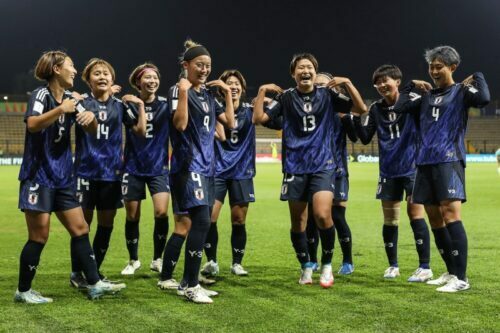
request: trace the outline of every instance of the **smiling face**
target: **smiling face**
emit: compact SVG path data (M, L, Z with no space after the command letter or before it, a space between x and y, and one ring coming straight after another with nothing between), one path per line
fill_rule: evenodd
M138 88L139 86L141 92L144 92L148 94L155 94L158 89L160 84L160 80L156 71L152 69L147 69L141 76L139 81L138 84Z
M397 97L399 93L398 88L401 82L402 81L398 79L394 79L388 76L384 76L379 78L375 81L374 86L381 97L382 97L387 100L395 100Z
M101 94L109 92L111 87L113 84L113 78L110 69L106 66L102 64L95 64L90 71L89 78L89 82L88 82L93 93L101 95Z
M458 65L453 64L448 67L441 59L437 58L430 62L429 65L428 72L436 87L440 88L444 88L453 85L454 81L452 76Z
M292 76L297 84L297 88L302 92L311 92L314 88L314 84L316 77L316 71L314 66L312 62L308 59L302 59L297 61L294 71Z
M231 96L233 101L239 101L243 92L242 84L241 83L239 79L235 76L229 76L225 82L229 87L231 91Z
M187 72L187 79L192 83L195 88L204 84L205 84L211 71L211 58L206 55L202 55L195 58L190 61L183 61L183 67Z
M73 62L70 57L66 57L61 65L54 66L54 72L57 77L60 84L64 89L67 89L73 87L74 81L77 71L74 66Z

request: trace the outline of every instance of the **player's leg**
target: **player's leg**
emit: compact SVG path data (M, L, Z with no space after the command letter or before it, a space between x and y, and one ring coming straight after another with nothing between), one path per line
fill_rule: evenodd
M248 272L243 268L242 263L243 258L245 253L247 237L246 228L245 223L249 205L249 203L242 203L238 204L231 205L231 218L232 230L231 237L232 259L231 272L236 275L241 276L248 275Z
M153 259L150 265L150 269L154 271L161 272L162 268L162 255L164 251L167 240L169 225L168 210L170 194L170 189L167 175L158 175L160 176L148 177L147 184L152 198L154 211L154 223L153 242L154 248Z
M407 212L414 237L416 249L419 259L419 266L412 275L408 278L408 282L425 282L429 280L433 277L433 273L430 267L430 239L429 230L425 220L424 214L425 214L424 206L420 204L416 204L412 203L411 196L407 196Z
M399 270L397 250L398 242L398 232L400 217L400 210L401 202L399 201L382 200L382 205L384 221L383 229L382 233L386 255L388 260L389 266L384 273L384 278L392 279L398 277L400 274Z
M319 271L319 266L317 256L317 252L319 244L319 233L314 218L312 206L312 202L308 204L308 214L306 230L307 241L308 247L308 251L310 259L313 265L313 271Z
M307 220L307 201L302 201L288 200L291 224L291 232L290 232L292 244L294 248L297 258L301 266L302 272L301 276L299 280L299 284L312 284L312 263L310 262L307 245L307 239L305 231Z
M335 228L337 232L340 245L343 256L342 264L339 269L338 274L345 275L352 274L354 270L352 255L352 234L346 219L346 213L349 188L349 184L348 177L335 177L335 191L334 200L332 208L332 216Z

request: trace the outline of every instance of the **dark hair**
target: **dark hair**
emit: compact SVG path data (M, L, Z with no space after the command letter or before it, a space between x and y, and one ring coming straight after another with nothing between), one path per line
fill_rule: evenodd
M113 82L115 81L115 73L114 69L109 62L99 58L93 58L89 60L82 73L82 80L89 85L90 85L89 81L91 72L94 67L98 65L101 65L107 67L111 74Z
M425 50L424 56L426 60L429 64L436 59L441 60L446 66L450 66L454 64L458 66L461 60L459 54L453 47L449 46L439 46L432 49Z
M242 89L242 95L245 95L247 86L245 78L243 76L240 71L233 69L229 69L231 70L225 70L221 76L218 78L221 80L224 82L225 82L232 76L236 77L240 82Z
M374 85L380 78L389 77L395 80L401 80L402 78L402 73L400 69L396 65L388 64L384 64L376 69L373 74L372 77L372 81Z
M152 63L148 62L145 63L140 65L135 68L132 72L129 77L129 82L132 87L139 91L140 91L139 81L142 76L145 72L145 71L149 69L155 71L158 77L159 80L160 78L160 73L158 67Z
M294 72L297 64L300 60L305 59L309 60L313 65L315 69L316 73L318 70L318 62L314 56L315 55L313 55L309 53L299 53L301 54L296 54L294 55L290 64L290 73L292 76Z
M37 62L35 67L34 74L35 78L41 81L49 81L54 75L53 66L61 66L65 60L69 56L65 52L61 51L45 51L42 55Z

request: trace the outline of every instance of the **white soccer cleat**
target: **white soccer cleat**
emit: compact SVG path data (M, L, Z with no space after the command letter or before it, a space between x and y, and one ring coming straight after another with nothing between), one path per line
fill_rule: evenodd
M384 278L389 279L393 279L399 276L400 276L400 274L399 267L395 267L391 266L385 270L384 274Z
M236 264L236 263L231 266L231 273L238 276L247 276L248 274L248 273L243 267L241 264Z
M329 288L333 285L334 281L333 273L332 272L332 268L331 264L329 265L323 265L321 269L320 280L320 286L324 288Z
M436 289L437 291L441 292L445 292L452 293L466 290L470 289L470 284L466 281L460 280L455 276L453 276L445 285Z
M213 300L206 293L200 285L198 284L197 286L185 289L184 296L190 301L199 304L209 304L213 303Z
M126 267L121 271L121 275L134 275L136 270L138 270L141 266L141 262L138 260L130 260Z
M303 269L302 268L301 275L299 280L299 284L304 285L309 285L313 283L312 279L313 271L312 267L307 267Z
M211 279L205 276L200 273L198 277L199 281L199 283L206 285L212 285L216 283L217 281L213 279Z
M94 300L100 298L101 296L108 295L108 294L113 295L117 293L126 287L127 286L123 283L119 283L115 284L116 283L105 282L101 280L100 280L94 285L89 285L88 294L88 298L92 300Z
M158 258L154 260L153 259L150 265L150 267L151 271L161 272L162 270L163 259L162 258Z
M452 275L447 272L445 273L443 273L439 278L432 280L427 281L426 283L430 285L435 285L439 286L447 284L454 276L455 275Z
M202 287L198 284L199 287L203 293L210 297L218 296L218 292L211 290L206 289ZM177 289L177 295L181 296L185 296L186 290L189 289L187 286L188 285L184 286L181 284L180 283Z
M14 301L17 302L25 303L30 304L41 304L52 303L53 299L51 298L42 296L40 293L34 290L31 289L25 292L21 292L17 290L14 297Z
M159 281L158 281L157 285L160 289L167 290L174 290L178 289L179 285L179 283L174 279L167 279L169 280Z
M429 280L433 277L433 273L431 269L427 269L421 268L419 267L408 279L407 281L410 282L425 282Z
M203 266L201 270L201 274L205 276L215 276L219 274L219 267L218 263L212 260L210 260Z

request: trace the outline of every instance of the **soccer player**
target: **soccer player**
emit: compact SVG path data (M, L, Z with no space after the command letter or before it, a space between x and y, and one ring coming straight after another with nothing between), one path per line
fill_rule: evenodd
M133 275L141 265L138 258L139 236L139 222L141 214L141 201L146 198L145 186L148 186L153 203L154 213L154 225L153 240L154 250L153 259L150 265L151 270L161 272L162 268L162 255L165 247L169 225L167 213L168 209L170 188L168 178L168 165L169 161L168 148L169 127L170 117L167 98L155 95L160 85L160 71L153 63L144 63L133 70L129 78L130 85L138 91L140 99L144 102L146 123L145 136L139 135L130 126L126 130L126 141L124 159L125 166L122 181L122 190L126 211L126 221L125 228L127 247L129 254L130 261L122 271L121 275ZM129 95L124 95L123 100L132 102Z
M432 285L443 285L436 289L441 292L456 292L469 289L470 285L466 275L468 242L465 230L461 218L462 203L466 201L465 182L465 151L464 140L467 124L469 107L481 108L489 104L490 94L487 84L482 73L477 72L467 78L461 83L454 83L453 74L460 63L460 57L457 51L449 46L439 46L425 51L425 58L428 64L428 72L436 87L433 90L431 85L423 81L414 80L404 91L408 98L401 102L401 112L414 111L418 118L417 155L416 159L417 171L413 193L413 202L424 204L435 238L436 244L448 270L437 279L428 281ZM428 91L421 97L411 92L414 87Z
M30 288L38 267L41 253L48 239L51 213L54 212L71 236L71 251L79 261L89 284L88 294L91 299L98 298L104 294L113 293L125 288L125 284L111 284L100 280L94 256L88 237L89 230L81 208L75 194L70 135L71 126L76 121L80 129L95 133L97 126L94 114L84 110L82 106L78 105L67 90L73 87L73 82L77 72L70 57L62 51L48 51L41 56L35 68L35 77L41 81L46 81L48 85L35 89L31 95L25 118L26 128L24 156L19 176L20 183L19 208L24 212L28 230L28 240L21 253L18 289L15 294L14 301L36 304L49 303L53 301Z
M232 229L231 238L232 258L231 273L241 276L249 274L241 265L245 250L247 237L245 225L249 202L255 202L253 180L255 173L255 129L253 108L251 104L241 101L246 91L246 82L242 74L237 70L227 70L218 78L229 86L235 115L235 126L231 129L225 129L224 141L216 140L215 145L215 203L212 211L210 228L208 232L205 247L208 262L203 267L201 274L209 276L214 276L218 274L219 268L217 261L217 246L218 242L217 221L227 192L229 196Z
M217 120L229 128L234 128L234 114L230 88L220 80L205 83L211 71L211 56L205 47L188 39L185 43L185 51L181 60L182 67L186 78L181 78L178 83L169 90L169 103L172 114L172 126L170 134L172 145L171 176L172 202L174 213L189 219L191 225L186 243L184 274L177 293L196 303L213 303L210 296L214 296L218 293L201 288L198 277L200 269L203 248L210 225L210 208L213 204L214 194L213 178L215 169L214 160L214 133ZM225 110L215 98L213 94L205 85L209 87L219 87L225 93ZM165 253L164 262L168 260L169 254ZM166 252L170 248L167 243Z
M361 124L360 116L354 117L354 121L358 136L363 144L369 144L376 132L377 134L379 153L379 179L376 198L381 200L384 219L382 233L389 266L384 273L384 278L393 279L400 276L397 253L399 223L400 219L401 202L404 194L407 202L407 212L413 232L420 265L408 279L409 282L424 282L432 278L433 274L430 268L430 242L429 231L424 218L424 208L421 204L412 203L411 199L416 169L415 164L416 144L415 121L411 115L398 113L394 106L400 97L399 88L402 77L402 71L395 65L382 65L375 70L372 79L375 88L382 98L371 105L369 111L365 125Z
M112 231L117 208L122 208L121 176L123 171L122 153L122 123L140 135L145 135L145 125L144 102L135 96L129 95L128 101L137 104L138 114L134 113L125 103L111 95L111 87L115 80L115 72L112 66L107 61L97 58L92 58L87 64L82 73L82 79L90 87L91 95L85 95L82 102L86 109L91 110L96 116L98 124L97 135L90 135L77 128L76 130L75 167L77 178L77 195L82 206L87 223L91 224L95 208L97 212L97 228L94 238L93 246L96 258L97 267L100 268L108 248ZM85 281L79 273L78 262L73 260L70 280L72 285L79 288L85 287ZM130 229L126 226L127 245L132 246L137 242L138 235L127 232Z
M348 198L349 187L347 157L348 157L346 135L353 142L357 142L357 137L354 128L353 122L350 114L340 113L335 114L335 135L333 138L336 149L335 153L337 166L335 170L334 179L334 183L335 189L332 210L332 216L335 228L338 234L338 238L341 248L343 256L342 264L337 272L342 275L348 275L353 273L354 269L352 258L352 237L350 229L345 218ZM317 257L317 250L319 242L319 236L316 225L314 221L311 204L308 207L308 217L306 231L308 243L308 250L310 258L313 263L313 271L318 270ZM326 86L333 78L332 74L324 72L319 72L316 77L315 84L318 86ZM341 89L337 87L339 92L344 93Z
M264 110L264 99L266 92L281 92L280 88L273 84L267 84L260 87L255 106L256 118L261 122L265 122L271 118L283 117L283 169L284 175L281 193L281 200L288 201L291 220L291 240L302 269L299 284L312 284L312 264L308 255L306 234L307 210L308 202L312 202L313 214L319 230L322 246L320 285L328 289L333 283L331 263L334 245L334 228L331 214L333 198L333 177L335 169L335 147L332 139L334 135L334 112L348 113L353 105L357 112L364 110L365 106L359 94L348 78L335 77L324 87L314 87L318 64L313 54L303 53L294 56L290 65L290 73L298 86L284 92ZM331 89L340 85L344 86L354 100Z

